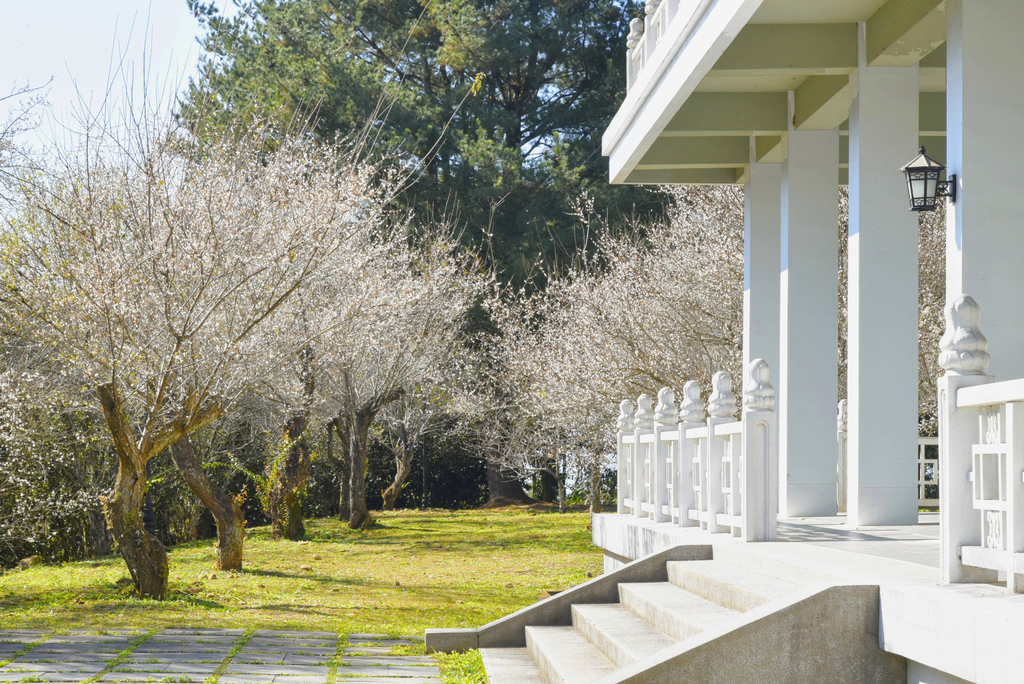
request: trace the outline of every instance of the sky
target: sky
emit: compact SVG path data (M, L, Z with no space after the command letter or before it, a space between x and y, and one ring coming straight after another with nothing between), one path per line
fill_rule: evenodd
M201 51L196 41L200 26L187 9L185 0L0 0L0 96L8 94L14 86L41 86L50 81L48 99L54 116L60 119L77 105L79 92L95 107L102 102L109 78L123 53L139 75L148 52L152 72L161 88L169 84L184 86L194 69ZM5 114L4 103L0 103L0 121ZM218 6L230 5L230 0L218 0Z

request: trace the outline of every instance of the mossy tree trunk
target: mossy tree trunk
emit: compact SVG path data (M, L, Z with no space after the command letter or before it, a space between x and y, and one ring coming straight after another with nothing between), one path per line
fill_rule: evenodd
M219 570L242 570L245 535L245 518L238 499L232 497L209 478L203 468L200 460L195 456L189 436L186 435L171 446L172 459L177 469L191 490L210 511L216 521L218 541L216 564Z

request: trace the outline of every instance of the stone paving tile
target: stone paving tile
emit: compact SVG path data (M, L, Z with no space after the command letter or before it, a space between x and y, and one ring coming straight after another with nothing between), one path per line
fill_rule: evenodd
M13 656L30 644L35 647L0 669L0 682L19 682L23 679L68 684L81 682L102 672L141 632L133 629L99 631L75 630L53 635L43 630L0 630L0 658ZM217 670L244 633L242 629L164 629L140 644L114 670L103 675L99 682L192 682L200 684ZM281 630L258 630L233 658L219 679L221 684L324 684L329 671L328 664L337 652L338 638L330 633ZM338 679L356 684L439 684L433 658L422 656L391 656L391 646L414 644L415 638L389 639L379 634L355 634L349 636L343 662L337 669Z
M274 675L232 675L224 674L219 677L218 684L270 684L274 682Z
M233 660L229 665L225 673L236 675L249 673L254 674L287 675L285 674L300 675L326 675L328 670L326 663L319 665L302 666L274 664L275 665L247 664L237 663Z
M380 678L403 678L402 682L392 681L392 684L405 684L404 678L409 677L439 677L439 671L438 667L418 666L392 667L378 666L353 666L355 667L338 668L337 673L338 677L369 676ZM359 679L359 684L363 684L363 680Z
M414 664L433 665L437 662L432 658L428 656L392 656L388 657L376 656L354 656L344 655L342 658L343 663L347 665L365 665L394 666L409 665Z
M397 639L377 638L373 639L363 638L356 638L349 636L349 644L353 646L361 644L381 646L412 646L415 640L407 639Z
M292 637L302 639L322 639L336 641L338 635L328 632L318 632L312 631L308 632L280 630L271 630L259 629L254 632L254 638L263 637Z
M393 678L370 676L372 677L359 676L359 678L346 679L342 680L343 675L339 672L339 679L337 681L349 684L440 684L441 680L436 677L411 677Z
M392 651L392 647L357 645L344 648L342 652L344 654L386 655L390 655Z

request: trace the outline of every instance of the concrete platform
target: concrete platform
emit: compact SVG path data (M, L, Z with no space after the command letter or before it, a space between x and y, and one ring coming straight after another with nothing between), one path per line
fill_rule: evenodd
M861 580L885 580L885 570L895 573L894 580L909 575L916 581L937 581L939 562L938 513L920 513L918 525L852 528L847 526L845 516L779 519L779 541L755 544L759 548L770 549L780 556L816 555L807 548L825 549L890 561L897 561L935 570L932 574L923 570L919 573L893 564L863 559L849 559L856 566L863 566ZM710 534L694 527L679 527L671 523L654 523L647 519L611 514L597 514L592 517L592 542L604 551L606 572L633 560L683 544L731 545L738 543L726 534ZM743 544L748 550L755 545Z

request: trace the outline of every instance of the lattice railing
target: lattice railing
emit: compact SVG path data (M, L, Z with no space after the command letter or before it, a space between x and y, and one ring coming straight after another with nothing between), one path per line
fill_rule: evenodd
M979 330L980 308L971 297L961 296L946 307L946 332L941 341L940 364L946 372L939 380L939 459L942 477L939 481L941 570L943 582L1002 581L1013 591L1024 592L1024 380L996 382L984 372L988 365L987 340Z
M635 414L629 401L621 402L618 422L619 474L619 513L685 526L696 525L711 532L723 532L748 541L774 539L777 504L777 463L774 404L774 392L768 380L768 366L762 359L751 364L741 419L735 419L739 408L731 390L731 376L725 372L715 373L706 416L699 385L691 381L683 387L684 401L677 411L674 391L664 387L659 393L656 408L650 395L640 395Z

